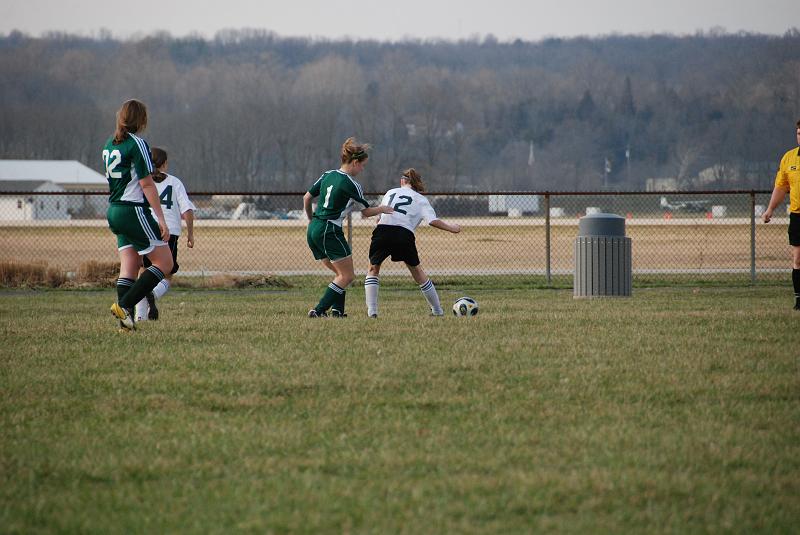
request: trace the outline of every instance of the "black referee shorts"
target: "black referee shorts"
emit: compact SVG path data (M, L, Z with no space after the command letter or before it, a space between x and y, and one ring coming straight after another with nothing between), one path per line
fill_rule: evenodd
M790 245L795 246L800 246L800 213L790 212L788 232Z
M172 254L173 262L173 266L171 274L174 274L178 271L179 267L177 260L178 246L179 236L175 235L170 235L168 243L169 248ZM143 264L145 268L149 267L152 263L146 255L143 258Z
M411 231L403 227L395 225L377 225L373 232L369 252L369 260L372 265L380 265L387 257L391 256L391 260L395 262L404 262L410 266L414 267L420 264L420 262L415 242L415 234Z

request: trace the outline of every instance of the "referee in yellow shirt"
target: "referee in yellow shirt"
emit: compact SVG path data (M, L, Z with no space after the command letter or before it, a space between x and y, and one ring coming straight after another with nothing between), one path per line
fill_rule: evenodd
M784 201L787 191L790 195L790 218L788 231L789 237L789 242L792 247L792 257L793 265L792 276L795 298L794 310L800 310L800 119L796 124L796 136L799 147L794 148L786 152L783 157L776 177L775 184L767 210L763 213L763 222L768 223L772 216L774 209Z

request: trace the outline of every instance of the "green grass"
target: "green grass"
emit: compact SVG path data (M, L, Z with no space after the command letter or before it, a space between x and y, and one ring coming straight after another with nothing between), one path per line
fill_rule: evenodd
M162 321L143 324L134 335L118 334L108 311L113 291L3 291L0 300L0 532L206 533L251 532L359 533L564 532L621 533L796 532L800 514L800 313L791 310L791 292L785 285L730 289L698 287L637 289L630 299L573 300L569 290L468 290L482 305L478 318L427 318L423 298L408 282L408 289L387 289L381 293L382 315L377 321L364 318L363 289L349 291L349 319L308 320L304 315L324 286L280 291L173 291L161 302ZM464 289L443 287L443 302L452 302Z

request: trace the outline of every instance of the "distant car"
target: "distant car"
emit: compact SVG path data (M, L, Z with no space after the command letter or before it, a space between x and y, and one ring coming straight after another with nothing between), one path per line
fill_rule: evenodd
M297 220L306 218L306 214L305 214L304 210L288 210L283 218L288 219L293 219Z
M230 216L230 219L237 220L271 219L275 219L279 218L279 215L270 211L257 208L255 203L249 202L241 202Z

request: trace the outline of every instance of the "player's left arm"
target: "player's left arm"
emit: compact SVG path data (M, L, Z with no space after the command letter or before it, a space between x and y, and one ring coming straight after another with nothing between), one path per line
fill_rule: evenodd
M193 248L194 244L193 224L194 220L194 210L190 209L182 214L182 217L186 223L187 227L187 248Z
M435 219L429 223L430 226L456 234L461 231L461 226L457 224L451 224L439 219Z
M193 248L194 244L194 211L196 207L191 201L182 182L178 180L176 183L176 198L181 215L181 218L186 222L187 230L187 247Z
M427 198L421 197L420 201L422 205L421 210L423 218L428 222L429 226L456 234L461 231L461 226L457 224L451 224L438 218L433 208Z

